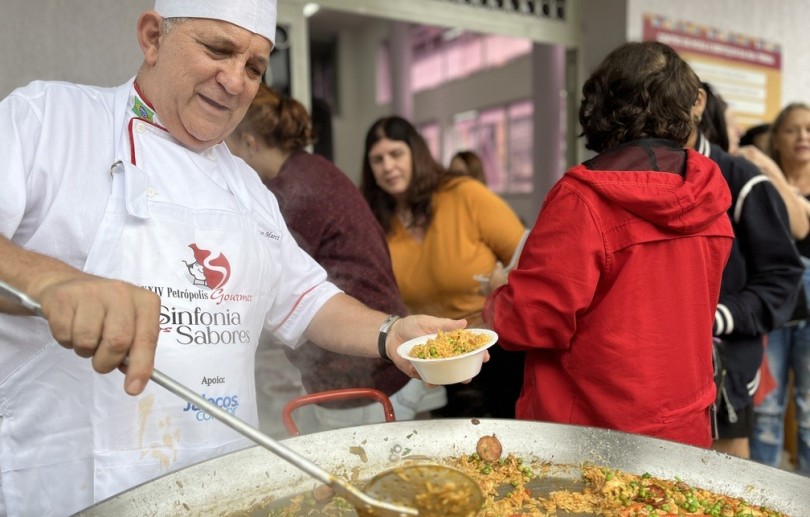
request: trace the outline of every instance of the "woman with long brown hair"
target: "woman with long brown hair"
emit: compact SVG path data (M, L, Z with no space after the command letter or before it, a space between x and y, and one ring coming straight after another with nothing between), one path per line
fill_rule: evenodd
M476 279L482 275L490 279L500 263L507 265L517 249L525 230L517 215L504 201L480 182L469 177L449 174L432 156L424 139L410 122L399 116L379 118L368 130L365 143L361 190L386 233L395 275L404 299L411 311L467 320L469 326L482 326L481 312L489 287ZM503 351L497 345L489 350L493 358L470 385L448 387L449 398L448 407L441 412L443 416L514 416L514 405L519 393L522 376L522 355Z

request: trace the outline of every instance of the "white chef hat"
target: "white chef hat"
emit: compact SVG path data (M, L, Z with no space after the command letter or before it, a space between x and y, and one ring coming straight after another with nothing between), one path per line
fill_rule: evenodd
M264 37L274 43L275 38L276 22L276 0L156 0L154 10L164 18L180 17L205 18L227 21Z

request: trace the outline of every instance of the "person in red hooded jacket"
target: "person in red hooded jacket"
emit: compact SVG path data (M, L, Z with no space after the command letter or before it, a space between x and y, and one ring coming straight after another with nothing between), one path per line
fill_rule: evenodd
M517 418L610 428L709 448L712 442L711 421L715 392L712 361L712 330L723 271L734 239L727 213L731 199L725 180L714 162L683 146L689 136L700 83L695 73L669 46L656 42L631 42L612 51L584 84L579 116L588 148L600 154L568 171L550 191L508 283L492 292L484 312L506 350L527 350L523 389L516 408Z

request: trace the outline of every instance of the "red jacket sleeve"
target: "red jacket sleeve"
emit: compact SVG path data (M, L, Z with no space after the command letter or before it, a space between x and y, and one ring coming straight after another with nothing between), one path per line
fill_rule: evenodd
M548 348L567 349L577 326L577 317L591 306L599 279L605 263L605 248L598 220L592 208L572 186L562 181L550 192L524 247L517 267L509 274L508 283L493 292L488 298L484 312L485 319L499 335L499 343L506 349Z

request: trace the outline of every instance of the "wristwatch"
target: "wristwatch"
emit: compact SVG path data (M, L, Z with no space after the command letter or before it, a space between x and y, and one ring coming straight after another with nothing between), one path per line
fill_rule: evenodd
M387 353L386 344L388 333L396 321L400 319L400 316L393 314L387 317L382 324L379 331L378 340L378 350L381 357L386 360L391 361Z

